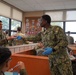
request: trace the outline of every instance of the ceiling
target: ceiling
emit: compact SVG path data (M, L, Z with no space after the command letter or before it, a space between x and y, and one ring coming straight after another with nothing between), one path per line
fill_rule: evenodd
M25 12L32 11L39 11L50 10L54 10L67 9L76 9L76 0L2 0L12 5Z

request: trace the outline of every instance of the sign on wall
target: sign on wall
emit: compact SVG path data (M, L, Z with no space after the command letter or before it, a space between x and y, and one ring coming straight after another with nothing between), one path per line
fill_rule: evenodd
M41 31L40 22L40 17L26 17L25 20L25 32L29 35L35 35Z

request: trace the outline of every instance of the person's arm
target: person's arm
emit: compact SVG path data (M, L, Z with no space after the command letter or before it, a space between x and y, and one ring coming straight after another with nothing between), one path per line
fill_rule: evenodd
M56 43L56 47L55 45L54 50L58 50L57 51L60 49L66 48L68 44L68 43L65 33L62 28L58 27L56 31L56 37L59 42L58 43L57 45Z
M4 46L8 44L8 40L11 40L15 38L16 37L11 37L13 36L6 37L5 33L1 32L2 33L0 37L1 37L0 42L0 46L3 46L4 44Z
M36 43L40 41L41 41L41 32L39 33L35 36L26 37L26 39L25 37L26 41L31 41Z
M7 44L8 40L7 39L4 39L0 40L0 46Z
M20 75L28 75L26 71L24 63L21 61L18 62L20 70Z
M6 45L8 41L6 37L5 32L4 34L1 30L0 33L0 46L5 45Z

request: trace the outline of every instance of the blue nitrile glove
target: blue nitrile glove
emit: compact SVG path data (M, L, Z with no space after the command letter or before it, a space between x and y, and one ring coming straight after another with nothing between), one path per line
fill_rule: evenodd
M23 38L21 36L17 36L17 39L20 40Z
M51 47L47 47L43 49L46 50L41 54L45 55L50 55L53 51L53 49Z

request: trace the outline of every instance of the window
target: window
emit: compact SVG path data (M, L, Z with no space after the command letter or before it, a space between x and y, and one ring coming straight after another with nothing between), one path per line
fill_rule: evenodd
M11 17L11 7L9 5L2 3L1 4L1 0L0 1L0 15L2 15L7 17Z
M17 30L17 27L21 27L21 22L15 20L11 20L11 30Z
M56 26L60 26L63 30L63 22L51 22L51 25Z
M71 31L69 32L76 32L76 28L75 25L76 27L76 22L66 22L66 25L65 32Z
M3 30L9 30L9 18L8 18L1 16L0 15L0 20L1 20L3 24L2 27Z
M17 31L17 27L21 27L21 22L19 21L13 20L12 18L11 23L11 28L12 32L11 30L11 35L14 35Z
M13 14L12 13L12 18L17 20L22 21L22 12L18 10L13 8L12 12Z
M63 19L63 12L61 11L57 11L53 12L52 11L48 12L45 12L45 14L47 14L51 17L52 21L62 21Z
M70 32L70 37L71 35L74 39L74 43L76 40L76 30L75 25L76 27L76 22L65 22L66 27L65 28L65 32L71 31ZM66 33L66 34L67 34L68 33Z
M67 11L66 14L66 20L76 20L76 10L74 11Z

